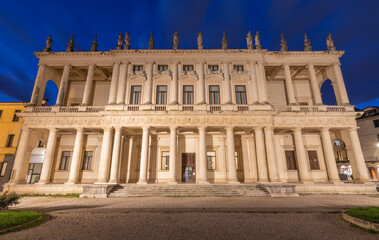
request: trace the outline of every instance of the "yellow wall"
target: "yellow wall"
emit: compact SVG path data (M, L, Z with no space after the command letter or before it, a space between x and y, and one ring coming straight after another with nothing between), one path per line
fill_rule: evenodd
M15 154L16 149L22 124L22 120L23 119L19 118L18 122L13 122L13 118L14 116L15 110L21 110L23 113L26 103L20 102L12 102L8 103L0 103L0 109L2 112L0 119L0 162L2 162L4 158L5 154ZM12 147L5 147L9 134L13 134L15 135L12 143Z

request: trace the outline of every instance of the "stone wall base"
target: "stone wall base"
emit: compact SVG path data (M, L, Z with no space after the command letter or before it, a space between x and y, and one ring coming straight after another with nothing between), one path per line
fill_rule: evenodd
M4 186L3 193L11 193L13 192L19 194L46 194L46 195L75 193L82 193L83 191L83 185L81 184L5 184Z
M376 185L371 183L360 184L356 184L334 183L336 184L330 183L313 183L311 184L296 184L296 192L299 194L379 194L376 189Z

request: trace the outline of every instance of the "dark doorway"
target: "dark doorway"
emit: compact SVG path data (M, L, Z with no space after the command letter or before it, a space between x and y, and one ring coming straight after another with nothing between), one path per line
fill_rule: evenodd
M196 164L195 153L182 153L182 182L189 183L195 183L196 181L196 170L195 166Z
M3 191L3 186L4 184L9 182L11 175L12 170L15 156L10 154L6 154L3 162L0 162L0 192Z

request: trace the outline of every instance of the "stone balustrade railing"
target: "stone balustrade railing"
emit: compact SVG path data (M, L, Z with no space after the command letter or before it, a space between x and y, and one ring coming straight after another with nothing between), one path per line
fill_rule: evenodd
M88 112L93 113L104 111L175 111L183 111L187 112L198 111L216 112L231 111L236 111L240 112L249 111L263 111L290 112L313 112L350 112L354 111L353 106L329 106L325 105L321 106L282 106L260 105L240 105L226 104L214 105L203 104L199 105L119 105L97 106L33 106L28 106L24 112L39 113L59 112L72 113Z

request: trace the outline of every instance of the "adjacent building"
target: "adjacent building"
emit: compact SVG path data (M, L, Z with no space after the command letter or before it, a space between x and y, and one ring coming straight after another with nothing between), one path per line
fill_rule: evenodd
M293 183L300 192L345 191L350 187L356 189L372 190L369 179L357 131L354 108L350 104L339 62L344 51L336 51L329 38L328 51L312 51L308 42L304 51L287 51L286 44L282 38L282 51L269 51L261 48L258 35L254 47L248 39L248 49L228 49L226 39L222 41L223 49L204 49L199 35L198 49L177 50L178 38L174 41L174 50L154 49L154 43L150 41L149 49L131 50L129 45L122 46L122 36L116 50L102 52L96 51L96 42L88 52L73 52L73 38L69 44L66 52L51 52L51 43L41 52L34 53L39 59L39 67L31 99L24 112L17 115L24 120L13 172L7 191L52 193L63 192L81 192L84 185L141 184L166 184L189 183L208 184L221 183L230 184L253 183ZM333 145L338 138L346 144L346 152L356 184L343 184L340 179ZM53 81L59 89L55 106L41 106L47 81ZM323 104L320 88L327 81L332 81L338 105L329 106Z

